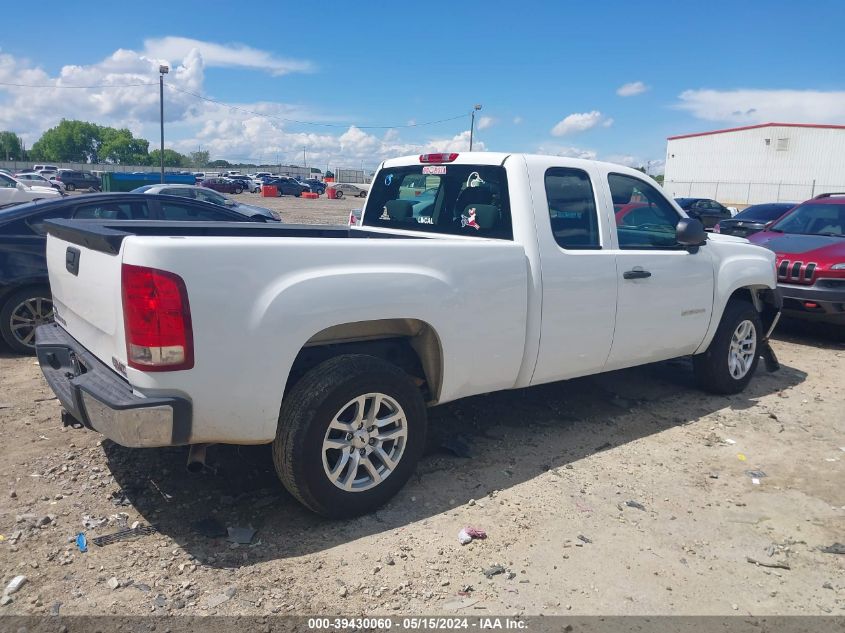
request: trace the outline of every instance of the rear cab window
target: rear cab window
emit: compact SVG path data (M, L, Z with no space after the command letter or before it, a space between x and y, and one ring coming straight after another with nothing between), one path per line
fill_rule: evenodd
M380 170L372 184L365 208L362 225L367 226L419 231L428 233L460 235L509 240L513 239L506 170L499 165L421 164L387 168Z

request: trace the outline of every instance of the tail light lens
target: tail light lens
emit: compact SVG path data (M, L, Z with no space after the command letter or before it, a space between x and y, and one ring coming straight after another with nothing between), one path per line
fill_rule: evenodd
M122 297L128 366L144 371L170 371L191 369L194 363L192 328L190 310L185 282L178 275L158 269L122 264Z
M458 158L459 154L457 153L430 153L428 154L424 154L419 156L420 163L447 163L452 162Z

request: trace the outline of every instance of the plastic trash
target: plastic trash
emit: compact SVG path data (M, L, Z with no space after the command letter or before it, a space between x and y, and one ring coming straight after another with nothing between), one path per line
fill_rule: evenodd
M737 456L738 460L743 461L743 463L747 459L745 455L741 453L740 452Z
M628 500L625 504L626 506L644 511L646 510L645 506L644 506L638 502L633 500Z
M746 475L752 478L761 479L767 477L767 475L764 471L760 470L750 470L746 471Z
M250 544L256 532L256 530L251 527L228 527L227 529L229 542L240 544Z
M86 553L88 550L88 545L86 537L84 532L79 532L76 538L76 543L78 550L82 553Z
M8 596L13 594L17 592L27 581L27 577L22 575L18 575L13 578L6 587L3 593L4 596Z
M123 540L127 540L139 537L145 535L155 533L156 529L152 526L146 525L132 529L128 528L114 533L94 538L91 542L99 547Z
M834 554L845 554L845 544L836 542L831 545L820 548L821 552L825 553Z
M458 535L458 539L461 545L465 545L476 539L486 539L487 535L485 531L468 526L461 529Z

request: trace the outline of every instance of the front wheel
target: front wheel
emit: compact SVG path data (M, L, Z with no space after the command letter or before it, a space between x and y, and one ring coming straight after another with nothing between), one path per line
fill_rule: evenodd
M409 375L394 365L375 357L363 355L343 355L324 362L307 373L285 396L281 408L276 439L273 444L273 457L276 470L284 486L304 505L318 514L333 518L351 517L373 511L394 496L410 477L424 449L427 421L425 405L421 394Z
M335 194L336 199L340 199L343 198L343 192L339 190L337 190Z
M234 190L234 193L237 194L241 194L243 190L240 188L236 187Z
M727 305L715 335L706 351L693 357L693 364L696 378L701 388L712 393L723 394L733 394L741 392L747 385L756 369L760 354L762 332L762 326L759 314L751 303L741 300L732 300Z
M359 193L358 197L363 198L365 198L367 194L367 192L365 191L363 191Z

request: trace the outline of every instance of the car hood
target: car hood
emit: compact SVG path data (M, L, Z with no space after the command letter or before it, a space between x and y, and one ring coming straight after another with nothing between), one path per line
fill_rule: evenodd
M33 186L29 186L28 188L35 192L40 194L55 195L61 195L51 186L47 186L35 185Z
M830 257L845 257L845 238L832 236L788 234L766 231L748 237L750 241L774 251L779 258L784 255L805 254L809 257L823 259Z

